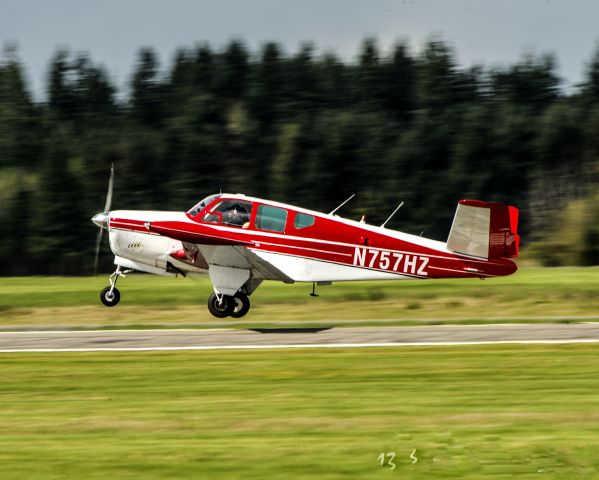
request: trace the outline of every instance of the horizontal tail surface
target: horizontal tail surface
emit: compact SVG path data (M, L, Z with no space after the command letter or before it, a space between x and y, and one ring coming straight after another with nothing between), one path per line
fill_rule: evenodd
M518 220L518 208L502 204L475 200L461 200L458 205L447 242L447 248L456 253L485 259L498 258L513 258L518 256L519 244L519 236L517 232Z

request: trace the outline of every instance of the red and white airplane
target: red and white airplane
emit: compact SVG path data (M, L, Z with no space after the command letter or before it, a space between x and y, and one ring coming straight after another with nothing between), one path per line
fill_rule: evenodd
M207 271L214 289L208 300L208 309L216 317L243 317L250 309L249 297L264 280L275 280L287 283L304 282L327 285L331 282L365 280L463 278L505 276L517 271L517 265L509 259L518 256L519 238L517 233L518 211L515 207L475 200L459 201L447 243L409 234L340 217L333 212L327 214L268 200L237 194L222 193L208 196L187 212L119 210L110 211L113 179L112 173L105 211L94 216L92 221L101 228L98 239L98 248L103 230L108 230L111 250L115 255L116 270L110 277L110 285L102 290L100 297L105 306L113 306L119 303L120 293L116 287L117 279L129 270L164 275L191 275Z

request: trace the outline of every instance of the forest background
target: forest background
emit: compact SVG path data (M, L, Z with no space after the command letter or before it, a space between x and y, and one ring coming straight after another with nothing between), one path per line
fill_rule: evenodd
M364 39L354 61L342 61L333 53L319 52L314 44L304 44L295 53L287 53L276 43L266 43L254 52L239 39L217 49L208 44L178 49L169 65L163 68L153 48L143 48L137 53L127 91L118 91L106 70L88 55L59 50L50 60L44 98L38 101L27 86L25 70L15 47L6 44L0 64L0 275L54 274L73 275L92 273L97 229L89 219L103 208L111 163L116 170L114 209L187 210L203 197L219 190L258 196L328 212L354 192L358 196L339 213L358 220L364 213L369 223L380 224L402 200L405 204L387 227L446 241L456 202L467 197L518 205L524 258L545 265L599 265L599 50L590 53L584 80L574 87L564 88L553 55L524 54L515 64L498 67L461 67L452 48L441 38L433 37L416 53L401 42L382 52L374 39ZM111 257L105 244L101 261L102 270L110 271Z

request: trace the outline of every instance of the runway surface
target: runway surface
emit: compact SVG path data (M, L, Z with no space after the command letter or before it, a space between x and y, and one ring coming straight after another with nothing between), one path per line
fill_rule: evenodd
M334 328L321 330L299 329L264 329L257 331L236 329L120 330L0 332L0 352L113 351L182 350L300 348L351 348L495 344L514 343L580 343L599 342L599 323L594 323L580 324L518 324L451 326Z

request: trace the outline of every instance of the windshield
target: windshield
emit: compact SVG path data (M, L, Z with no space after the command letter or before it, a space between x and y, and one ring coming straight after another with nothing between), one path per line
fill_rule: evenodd
M193 207L188 213L192 216L196 216L203 209L208 205L218 198L221 197L221 194L215 194L208 196L205 198L200 202Z

